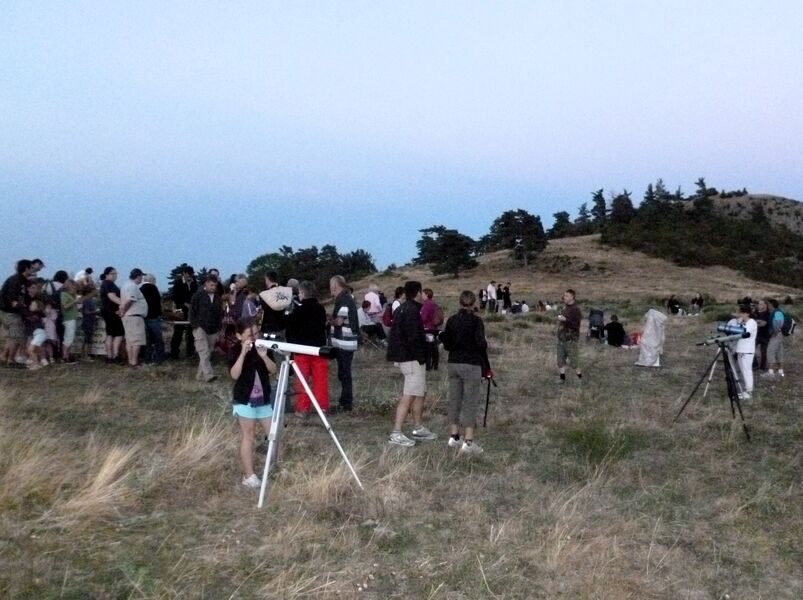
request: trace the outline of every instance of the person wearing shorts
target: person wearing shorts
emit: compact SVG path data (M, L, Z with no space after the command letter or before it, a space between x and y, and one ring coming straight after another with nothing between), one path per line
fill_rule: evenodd
M28 278L34 271L31 260L24 259L17 262L15 273L6 279L0 288L0 328L5 337L5 341L0 360L9 366L14 366L17 352L25 343L26 337L21 313L23 308L24 293Z
M388 342L387 360L397 364L404 378L402 395L396 410L394 428L387 441L391 444L406 447L415 446L415 440L436 440L436 435L423 425L423 411L426 388L426 342L423 324L420 313L423 299L422 286L418 281L407 281L404 287L406 299L395 312ZM412 412L414 423L410 438L401 431L408 412Z
M140 268L133 268L128 281L124 284L120 296L121 300L120 311L125 334L126 346L129 366L134 367L139 366L139 357L141 348L147 345L145 322L148 310L148 304L140 289L144 274Z
M241 436L239 454L243 476L242 485L251 488L260 488L261 481L254 471L254 446L256 423L259 422L265 434L269 432L274 409L270 403L271 394L269 375L277 373L277 367L268 355L267 347L256 347L254 343L258 335L258 327L250 320L238 321L236 333L237 342L231 348L228 361L230 375L234 382L232 394L233 414L238 419Z

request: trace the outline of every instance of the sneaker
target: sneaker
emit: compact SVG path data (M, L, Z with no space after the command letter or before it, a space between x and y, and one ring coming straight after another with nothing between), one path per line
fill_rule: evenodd
M460 453L463 454L473 455L482 453L483 451L482 447L474 441L470 445L464 441L460 449Z
M433 440L437 438L437 435L432 432L426 427L422 425L422 426L413 429L411 432L412 437L418 440Z
M400 432L394 432L389 435L388 442L390 444L406 447L411 447L415 445L415 441L409 438Z
M739 399L744 401L748 401L748 402L752 400L752 394L749 392L744 391L738 394Z
M451 448L461 447L462 446L462 442L461 441L450 436L447 442L447 446Z
M50 362L47 358L43 358L40 360L40 364L43 366L47 366L51 363Z
M773 372L768 372L761 373L760 377L766 379L774 380L775 378L775 373Z
M253 474L248 477L242 479L242 485L247 487L256 489L261 487L261 481L256 474Z

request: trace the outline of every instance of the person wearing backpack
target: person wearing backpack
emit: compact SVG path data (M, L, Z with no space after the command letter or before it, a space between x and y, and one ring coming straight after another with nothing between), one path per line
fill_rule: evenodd
M438 370L439 363L438 336L440 332L440 328L444 321L443 310L433 301L434 291L428 287L423 290L425 298L420 311L422 321L424 328L426 343L426 371Z
M63 270L59 270L54 275L52 281L45 283L43 292L47 299L50 300L52 308L56 313L56 328L57 338L54 342L54 356L57 360L62 358L62 347L65 332L63 320L61 297L61 289L69 277L68 273Z
M767 361L768 371L761 376L770 379L775 379L776 375L781 378L785 377L782 363L784 356L783 334L782 329L784 325L785 315L783 311L779 308L779 304L777 300L773 298L767 298L766 301L770 306L769 339L767 347Z

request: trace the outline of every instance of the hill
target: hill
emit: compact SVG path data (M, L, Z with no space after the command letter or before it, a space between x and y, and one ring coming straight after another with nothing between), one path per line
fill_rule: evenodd
M384 274L353 282L354 290L361 293L371 281L377 281L390 298L395 287L408 279L418 280L435 291L438 296L456 298L463 289L476 291L487 286L489 281L510 282L515 300L525 299L530 303L540 300L556 302L566 288L573 288L584 303L628 298L634 302L654 304L671 294L688 299L697 291L717 301L733 303L746 295L756 298L771 295L781 299L801 297L803 289L752 280L733 269L721 266L701 267L683 267L666 260L651 257L641 252L603 244L599 234L551 240L545 251L526 269L516 265L504 250L479 257L480 265L455 279L447 275L434 276L426 266L407 266L397 269L391 274Z
M749 219L757 205L761 206L767 218L773 225L785 227L798 235L803 235L803 203L795 200L767 194L749 194L742 196L723 195L719 194L712 197L715 206L722 215L742 219Z

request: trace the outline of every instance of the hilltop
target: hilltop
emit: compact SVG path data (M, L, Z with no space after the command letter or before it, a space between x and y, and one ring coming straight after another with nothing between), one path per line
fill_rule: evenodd
M712 197L715 206L721 214L740 219L749 219L756 205L760 205L770 223L776 226L784 226L797 235L803 235L803 203L795 200L768 194L749 194L742 196L738 196L718 194Z
M477 291L491 280L511 283L514 300L524 299L531 303L540 300L557 301L568 286L577 290L578 297L586 301L622 300L627 299L653 303L673 293L683 298L699 292L722 302L733 302L746 295L757 297L772 295L782 299L801 296L803 290L750 279L732 269L720 266L702 267L682 267L665 260L651 257L643 253L601 243L599 234L551 240L546 250L527 268L516 265L505 250L478 257L479 267L463 273L456 279L447 275L433 276L428 267L423 265L407 265L389 273L379 274L352 283L358 293L375 280L390 297L396 286L409 279L415 279L434 289L440 297L456 297L464 288Z

